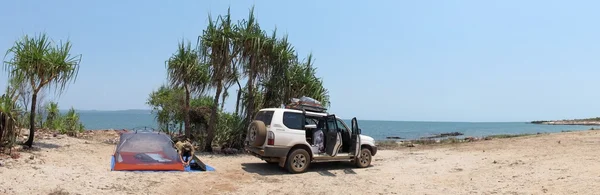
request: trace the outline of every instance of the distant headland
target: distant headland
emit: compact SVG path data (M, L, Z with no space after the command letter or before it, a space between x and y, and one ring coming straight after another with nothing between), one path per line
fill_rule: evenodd
M585 125L596 126L600 125L600 117L594 117L596 118L578 119L560 120L540 121L533 121L530 123L536 124L555 125Z

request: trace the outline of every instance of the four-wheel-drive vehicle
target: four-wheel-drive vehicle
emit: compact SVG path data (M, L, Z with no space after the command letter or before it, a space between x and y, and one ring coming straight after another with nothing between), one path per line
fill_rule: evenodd
M360 168L368 167L371 163L372 157L378 152L373 137L362 135L356 118L352 118L350 129L340 118L322 111L308 111L303 108L266 108L259 111L249 126L245 142L245 151L271 164L277 163L292 173L301 173L306 171L311 162L350 161Z

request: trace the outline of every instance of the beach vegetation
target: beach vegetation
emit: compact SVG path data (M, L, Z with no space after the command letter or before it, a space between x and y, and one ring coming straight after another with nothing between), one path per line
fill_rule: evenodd
M260 26L252 7L246 19L234 21L228 9L226 14L215 17L208 15L208 24L197 38L196 46L192 47L188 44L183 48L181 43L173 56L186 56L186 65L179 63L167 67L169 83L150 93L147 103L157 115L156 119L161 129L165 129L169 132L174 132L166 127L170 124L176 126L181 124L181 116L193 118L202 121L189 121L190 130L184 132L186 137L191 137L200 142L204 151L211 151L214 146L238 148L242 147L246 129L256 112L262 108L269 107L278 107L289 102L291 98L307 96L322 102L325 106L329 106L329 92L325 87L314 66L315 61L312 54L308 54L306 59L301 59L288 39L288 34L281 36L275 28L269 33ZM225 100L229 97L230 87L237 87L234 110L225 111ZM200 90L189 90L189 95L179 96L176 89L185 88L183 83L187 84L189 89L202 89ZM202 71L193 71L191 67L196 67ZM179 62L172 57L168 62ZM197 78L202 78L202 81L191 82ZM183 120L183 124L189 123Z
M16 142L16 139L19 133L19 129L17 125L19 114L20 109L16 103L16 97L15 99L14 89L9 85L6 90L4 94L0 96L0 149L4 149L8 148L10 153L13 146ZM5 151L0 151L0 153L3 152Z
M53 41L45 34L42 33L35 36L26 35L15 42L13 46L6 52L5 58L8 57L8 60L4 62L4 68L9 73L9 77L20 84L27 85L31 93L31 97L29 117L29 136L24 145L31 147L33 144L36 126L36 109L38 99L37 97L40 92L45 89L53 89L59 95L66 90L68 84L76 80L82 55L72 55L71 52L72 45L70 41L61 42L57 44Z
M196 49L193 49L190 42L181 41L178 45L177 50L166 62L168 73L168 79L170 87L183 92L183 97L180 105L184 113L189 113L190 107L190 95L197 92L202 93L207 88L209 79L207 65L200 63L200 57ZM190 116L185 114L181 114L177 117L182 117L185 134L189 139L191 135L190 122Z

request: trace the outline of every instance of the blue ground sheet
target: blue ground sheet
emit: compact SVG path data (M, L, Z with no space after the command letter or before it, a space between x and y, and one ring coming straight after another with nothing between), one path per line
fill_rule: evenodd
M212 167L208 165L206 165L206 171L198 170L193 170L189 167L191 166L186 166L184 171L187 172L203 172L210 171L214 171L216 170ZM140 171L132 171L135 172L181 172L179 171L154 171L146 170L142 170ZM114 170L115 161L114 156L111 156L111 171L115 171ZM193 163L194 161L195 160L190 161Z

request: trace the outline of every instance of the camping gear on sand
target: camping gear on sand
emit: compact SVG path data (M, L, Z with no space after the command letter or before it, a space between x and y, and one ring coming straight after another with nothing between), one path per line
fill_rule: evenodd
M324 135L322 130L320 129L318 130L316 130L313 135L314 140L314 144L313 147L316 147L316 150L313 149L313 152L316 153L320 153L324 152Z
M206 171L213 171L215 169L202 163L199 158L194 155L190 165L194 164L194 170L190 166L185 167L179 158L178 153L170 137L165 134L154 132L126 132L121 134L114 153L111 160L111 170L116 171L195 171L199 170Z
M303 109L307 111L318 112L324 112L327 110L322 106L321 102L318 101L312 98L304 96L300 97L302 98L292 98L290 103L286 106L286 108L291 109L299 109L299 110Z
M189 166L191 170L207 171L207 166L201 161L199 159L196 155L193 155L192 159L193 159Z

